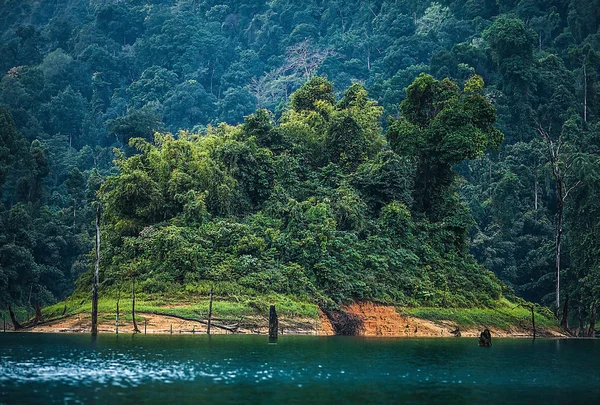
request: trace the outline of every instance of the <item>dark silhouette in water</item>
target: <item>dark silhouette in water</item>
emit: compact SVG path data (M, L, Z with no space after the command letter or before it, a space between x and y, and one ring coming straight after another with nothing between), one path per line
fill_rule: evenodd
M491 335L490 330L486 328L483 332L481 332L479 339L479 346L486 347L490 347L492 346Z

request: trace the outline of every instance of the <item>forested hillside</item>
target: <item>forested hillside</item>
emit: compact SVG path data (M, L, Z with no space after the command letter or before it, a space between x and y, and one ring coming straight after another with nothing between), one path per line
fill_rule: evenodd
M78 278L81 291L88 290L93 257L93 223L96 204L103 211L103 288L135 277L149 294L209 279L258 292L274 291L302 295L329 306L356 297L407 305L465 306L488 305L502 294L514 295L571 313L570 323L584 324L593 319L600 294L600 4L599 0L310 1L70 0L4 1L0 5L0 187L0 305L49 304L73 292ZM560 292L557 296L557 266L560 274Z

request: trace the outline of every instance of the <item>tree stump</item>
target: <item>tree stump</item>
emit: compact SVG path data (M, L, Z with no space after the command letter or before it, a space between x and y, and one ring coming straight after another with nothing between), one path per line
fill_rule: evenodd
M275 307L276 306L272 305L270 306L269 323L269 340L276 340L278 336L278 319Z
M481 332L479 339L479 346L484 347L490 347L492 346L491 335L490 330L486 328L483 332Z

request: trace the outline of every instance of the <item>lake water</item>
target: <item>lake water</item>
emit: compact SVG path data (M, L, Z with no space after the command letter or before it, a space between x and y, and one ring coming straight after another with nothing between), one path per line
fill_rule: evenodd
M79 403L126 404L247 403L328 403L475 403L600 403L600 340L552 340L494 339L492 348L479 348L476 339L463 338L443 339L380 339L336 337L281 336L276 344L269 344L266 336L222 335L213 336L185 335L159 336L101 335L95 341L88 335L0 333L0 403L30 404L49 403L74 404Z

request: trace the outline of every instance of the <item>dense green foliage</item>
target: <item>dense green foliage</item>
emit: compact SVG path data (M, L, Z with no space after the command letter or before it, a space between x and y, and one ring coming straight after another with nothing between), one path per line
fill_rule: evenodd
M131 277L141 280L142 291L165 292L173 283L192 284L201 280L229 281L260 293L273 292L309 296L324 305L354 298L404 304L463 306L491 303L501 295L498 279L478 265L468 253L466 237L471 218L455 191L452 171L431 174L437 186L433 201L443 201L442 208L428 210L431 215L421 217L421 206L412 202L424 200L431 190L414 187L420 161L414 160L414 152L398 147L386 148L379 123L382 109L369 99L361 85L352 85L337 103L330 83L316 76L292 95L291 107L275 125L265 109L247 117L243 125L232 127L224 124L200 134L180 133L178 137L156 134L153 144L136 137L129 142L139 153L118 159L119 174L108 178L99 192L105 208L105 242L102 265L106 285ZM410 88L402 109L433 111L436 104L440 111L431 113L429 126L439 131L423 131L423 142L442 154L451 154L454 163L484 151L490 143L497 147L498 137L492 125L496 119L492 105L478 93L483 83L477 76L468 81L464 92L448 81L440 83L424 74ZM410 89L426 86L435 95L426 101ZM413 133L394 134L394 145L412 141ZM409 114L397 124L416 126ZM460 124L448 119L456 109L461 115ZM461 156L456 151L456 144L468 145ZM376 187L380 195L370 193Z
M75 278L90 267L92 205L101 182L112 174L103 191L107 223L116 226L104 235L113 252L103 257L106 274L144 277L147 289L198 279L233 279L256 290L296 291L336 302L345 297L368 297L397 302L465 305L499 295L498 284L476 265L467 251L525 299L550 305L554 302L556 225L562 217L562 300L576 307L580 324L592 314L600 289L599 201L600 87L600 1L561 0L319 1L140 0L110 1L60 0L52 2L6 0L0 6L0 180L3 200L0 210L0 303L50 302L71 292ZM467 294L470 282L482 289Z

